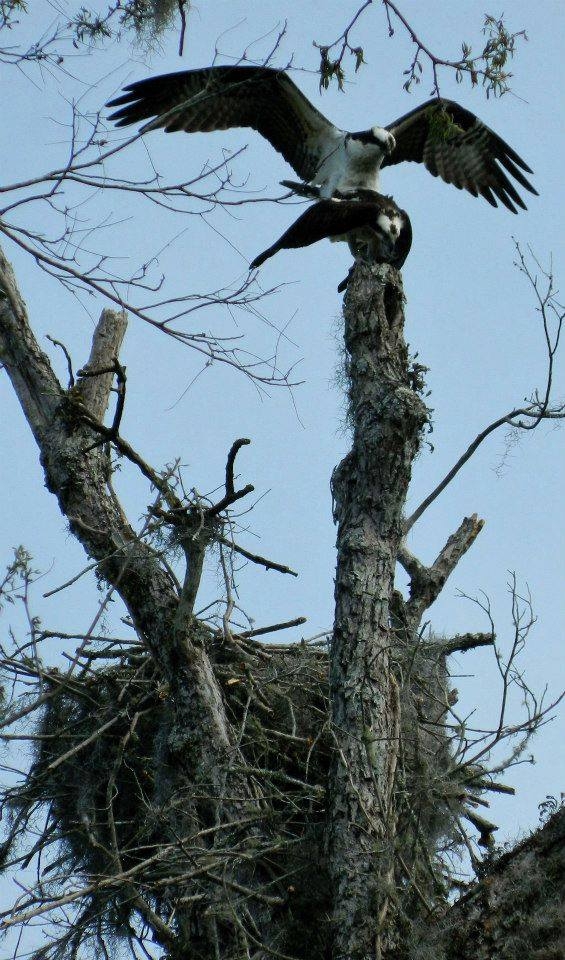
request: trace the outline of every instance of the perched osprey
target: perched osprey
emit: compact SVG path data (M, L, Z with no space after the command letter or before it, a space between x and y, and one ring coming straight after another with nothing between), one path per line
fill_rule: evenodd
M123 95L111 101L108 106L121 107L110 116L120 127L148 120L141 128L142 133L159 128L169 132L209 131L241 127L253 128L269 141L282 155L304 182L303 190L311 195L330 198L338 191L344 193L361 189L379 191L379 168L406 161L423 162L429 172L476 196L481 195L494 207L499 200L514 213L525 205L507 174L528 192L537 193L521 171L532 172L516 152L472 113L451 101L437 98L424 103L385 127L374 126L365 131L349 133L336 127L314 107L285 72L261 66L216 66L208 68L174 73L146 79L128 85Z
M355 256L369 261L390 263L398 268L402 267L411 247L412 233L410 221L406 212L398 207L391 198L365 190L348 199L322 199L308 208L275 243L253 260L251 268L257 267L280 250L307 246L325 238L336 240L347 240Z

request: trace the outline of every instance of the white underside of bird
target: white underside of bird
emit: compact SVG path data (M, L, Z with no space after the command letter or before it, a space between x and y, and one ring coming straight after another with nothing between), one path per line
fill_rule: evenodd
M395 146L394 136L382 128L374 127L372 131L376 142L363 141L339 129L335 128L335 146L322 160L314 178L307 185L318 198L330 199L338 193L345 194L361 190L379 192L381 164L386 156Z

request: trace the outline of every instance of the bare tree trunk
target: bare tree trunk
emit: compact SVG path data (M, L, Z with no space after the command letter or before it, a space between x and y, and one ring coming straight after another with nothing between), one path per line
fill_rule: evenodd
M329 851L335 902L335 960L366 960L381 956L394 880L394 845L396 820L394 785L400 733L400 698L394 671L390 617L395 566L402 534L402 514L412 467L428 412L417 391L403 335L403 294L400 274L389 266L358 266L348 288L344 310L350 416L353 427L353 448L333 474L335 517L338 523L335 627L331 655L331 710L336 751L330 776Z

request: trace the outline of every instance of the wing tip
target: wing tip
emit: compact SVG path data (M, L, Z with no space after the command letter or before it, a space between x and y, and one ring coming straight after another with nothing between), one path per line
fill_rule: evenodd
M255 257L251 262L249 266L249 270L257 269L279 249L275 243L274 247L270 247Z
M108 119L113 122L116 127L123 127L128 125L131 121L124 116L121 111L117 111L109 116Z

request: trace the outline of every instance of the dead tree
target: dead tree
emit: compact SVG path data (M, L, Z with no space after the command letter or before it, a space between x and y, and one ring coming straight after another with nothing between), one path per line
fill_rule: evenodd
M441 642L420 632L422 616L482 527L476 517L466 518L428 569L405 548L403 508L412 463L426 425L421 366L411 362L403 338L403 295L400 274L389 266L358 266L348 288L344 317L353 447L332 478L339 540L335 624L331 646L265 644L232 628L229 609L219 629L195 617L195 604L205 552L219 544L228 588L230 552L241 551L231 534L230 508L253 490L250 483L236 490L233 461L246 440L235 441L227 460L224 494L214 503L181 491L172 473L157 473L119 433L126 386L118 354L125 326L125 314L105 310L95 333L90 360L71 387L64 390L35 340L11 267L1 258L0 346L5 367L37 443L47 485L110 593L124 600L129 637L82 636L67 671L44 667L39 648L50 635L29 618L31 637L3 650L4 668L15 689L25 681L25 700L7 705L3 725L8 737L28 737L36 757L29 771L3 798L11 825L3 848L5 868L24 865L37 856L43 871L2 919L6 930L44 916L52 933L49 945L36 951L37 960L66 957L93 942L107 952L116 936L129 943L133 957L156 942L169 957L326 957L408 957L417 927L448 908L450 852L470 841L462 823L470 822L487 848L496 826L475 811L490 790L508 790L488 768L489 745L454 737L453 706L446 663L448 653L494 642L494 632ZM115 452L142 472L155 491L142 532L129 525L111 483ZM508 728L503 715L490 745L508 736L528 738L546 713L523 686L531 709L521 728ZM185 555L185 577L181 585L162 545L166 539ZM405 600L393 586L397 557L411 574L411 593ZM24 557L15 558L3 588L32 578ZM119 394L111 426L103 423L113 381ZM243 551L251 561L289 574L288 567ZM517 616L516 652L530 626ZM49 811L38 839L34 832L38 810ZM21 734L18 723L35 718L34 730ZM22 854L16 843L25 835L35 838ZM279 623L256 634L293 626Z
M400 277L386 267L375 270L359 270L347 294L344 314L350 413L353 429L353 449L333 474L333 490L338 527L335 623L330 656L330 690L332 727L335 743L328 802L330 857L335 899L336 957L366 957L380 954L381 931L387 929L395 869L395 783L400 744L400 694L390 630L395 566L402 537L402 516L412 465L428 415L403 340L403 295Z

